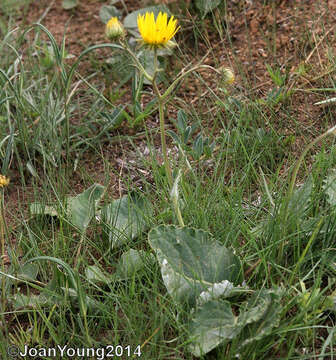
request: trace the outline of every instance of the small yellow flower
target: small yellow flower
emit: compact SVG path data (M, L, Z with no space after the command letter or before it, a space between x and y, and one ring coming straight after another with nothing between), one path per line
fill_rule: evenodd
M177 21L172 15L168 21L168 14L160 12L157 17L155 21L153 12L148 12L143 15L138 15L137 20L138 27L142 40L143 44L147 45L151 48L165 47L169 48L174 46L176 44L171 40L180 28L179 25L177 28Z
M0 175L0 188L3 187L7 186L8 185L10 180L9 179L2 175Z
M124 35L124 30L123 26L119 21L117 17L111 17L109 21L108 21L106 25L105 32L106 36L111 40L115 40Z

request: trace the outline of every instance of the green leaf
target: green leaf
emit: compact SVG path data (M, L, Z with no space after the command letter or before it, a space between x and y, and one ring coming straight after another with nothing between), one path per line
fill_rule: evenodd
M42 294L38 295L31 294L28 296L19 292L16 294L10 299L9 300L15 310L20 310L25 308L29 308L38 309L45 306L50 307L54 305L51 299L50 299L46 296Z
M28 161L26 164L26 166L28 170L33 177L37 178L39 177L37 172L35 168L31 162L32 161Z
M209 12L210 12L220 5L221 1L222 0L196 0L196 6L200 11L202 14L203 19Z
M146 251L130 249L122 255L117 265L115 274L108 274L101 271L99 267L95 265L89 266L85 269L86 280L96 283L109 284L113 281L125 280L144 269L146 265L154 264L155 258L153 254L146 253Z
M147 227L147 223L146 218L151 216L152 210L148 201L144 198L136 194L132 194L130 195L126 195L119 199L105 206L101 210L101 219L103 226L103 233L108 239L112 248L120 246L129 240L138 237Z
M333 169L326 177L324 181L323 189L325 192L327 196L327 200L328 202L331 206L335 206L336 204L336 169Z
M289 199L288 209L290 214L298 218L307 210L309 203L312 191L313 184L312 181L312 177L310 176L302 186L296 189L295 190L290 200Z
M104 125L104 127L100 132L98 136L100 136L104 133L110 130L118 128L122 123L125 117L124 112L124 107L118 106L111 112L113 113L108 113L102 112L101 115L106 121Z
M198 307L199 306L211 300L215 300L219 298L226 298L241 294L250 291L247 286L234 286L230 281L226 280L223 281L219 283L216 283L205 291L201 292L200 296L198 297L196 302Z
M148 74L151 76L155 75L154 74L154 53L155 52L144 49L140 51L139 50L138 57L140 62L143 66ZM159 83L163 81L164 77L164 72L162 71L157 74L156 82ZM159 56L158 61L159 68L164 69L166 65L164 61L160 59L160 57ZM150 85L153 83L144 77L143 82L146 85Z
M85 270L85 275L87 280L96 283L100 283L107 284L111 283L114 279L114 276L112 275L108 276L103 273L98 266L94 265L90 266L88 266Z
M66 272L69 278L71 286L77 288L77 282L76 278L78 278L78 274L75 274L75 273L69 265L62 260L54 257L46 256L39 256L30 259L22 266L24 266L35 261L46 260L46 261L50 261L55 264L60 265Z
M16 11L19 11L22 7L27 5L29 1L25 0L14 0L16 1L10 0L1 0L0 6L0 10L6 12L7 14L11 14Z
M191 342L188 349L196 356L204 355L219 345L224 344L239 335L240 339L239 346L242 347L250 343L261 339L271 333L272 329L278 326L280 317L280 312L282 309L280 303L281 289L263 289L254 293L249 300L241 306L239 316L234 316L229 302L225 300L211 300L197 307L189 327Z
M321 312L324 311L329 310L334 312L335 314L336 310L336 300L335 291L329 296L325 297L321 303Z
M72 224L81 231L85 231L88 225L95 213L95 210L105 191L105 187L99 184L94 184L82 193L74 197L70 197L68 200L67 209L67 213L69 217Z
M214 288L215 284L219 284L223 287L229 286L225 280L235 285L242 281L242 270L241 263L238 257L234 255L232 251L223 246L215 240L211 238L210 234L201 230L185 227L180 228L173 226L168 226L162 225L151 230L148 236L150 245L155 252L160 265L164 283L170 295L177 301L195 303L199 295L204 291Z
M78 1L76 0L63 0L62 5L62 6L65 10L69 10L76 7L78 5Z
M114 52L112 56L106 59L105 61L111 68L113 76L118 79L118 85L117 87L112 90L114 91L120 91L120 88L133 76L134 72L134 67L132 62L130 58L127 54L123 53L118 53Z
M99 14L101 21L106 24L110 19L112 17L116 17L120 18L121 14L121 10L120 12L115 6L111 5L103 5L100 9Z
M84 301L85 310L87 309L93 311L91 310L96 310L100 308L100 304L98 302L87 295L82 299L80 293L76 290L73 288L69 288L61 287L61 288L66 296L68 296L73 305L77 307L81 307L81 301Z
M146 263L154 263L155 258L153 254L149 254L142 250L138 251L139 250L130 249L122 255L120 260L118 264L116 274L119 279L124 279L129 278L140 271L146 267Z
M247 303L246 311L241 313L238 318L238 322L243 328L241 336L240 348L252 342L259 340L268 335L272 332L272 329L278 326L280 319L280 313L282 309L280 302L281 298L281 289L262 289L254 294Z
M35 202L30 204L29 208L32 215L43 215L58 216L58 213L55 207L54 206L50 206L37 202Z
M34 264L30 263L31 264L25 264L20 268L18 273L17 276L18 278L29 281L35 281L38 273L38 266Z
M233 315L230 303L227 301L210 301L206 303L196 312L189 328L191 341L189 345L189 350L193 355L198 357L207 353L225 341L232 339L241 331L241 327L237 325L237 317Z
M88 225L95 213L95 210L105 191L105 187L99 184L94 184L82 193L74 197L68 197L67 203L67 207L66 212L73 226L77 227L81 231L85 231ZM55 206L50 206L37 202L33 202L35 203L30 204L30 211L32 215L41 215L60 216L60 215Z
M167 13L169 15L171 14L168 8L164 5L158 5L156 6L152 6L140 9L133 12L127 15L124 20L124 27L129 29L133 29L137 28L137 18L139 14L144 14L147 12L153 12L155 16L156 17L160 11Z

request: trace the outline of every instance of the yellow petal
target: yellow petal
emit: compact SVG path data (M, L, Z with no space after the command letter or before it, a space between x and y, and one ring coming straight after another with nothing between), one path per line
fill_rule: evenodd
M155 20L154 12L147 12L146 14L137 16L137 20L138 28L143 41L143 43L147 44L151 46L168 46L168 43L180 28L181 27L177 27L177 20L172 16L168 22L168 17L167 13L159 12Z

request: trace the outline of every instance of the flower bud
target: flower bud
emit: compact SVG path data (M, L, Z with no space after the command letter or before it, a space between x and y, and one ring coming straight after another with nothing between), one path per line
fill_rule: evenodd
M124 35L124 30L123 26L120 22L117 17L111 17L109 21L108 21L106 25L105 32L106 35L111 41L116 40L122 36Z
M221 72L223 77L222 79L224 83L229 85L233 84L235 80L235 76L233 71L229 68L224 68L224 67L220 69Z
M8 185L10 180L9 179L2 175L0 175L0 188L3 187L7 186Z

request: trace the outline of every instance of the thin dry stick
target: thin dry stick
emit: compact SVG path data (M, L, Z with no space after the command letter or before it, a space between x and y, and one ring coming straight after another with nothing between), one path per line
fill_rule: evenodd
M257 263L254 263L254 264L250 266L250 268L245 271L244 276L245 278L261 263L261 259L260 259L255 262Z
M85 232L83 231L81 235L81 236L78 248L76 254L74 262L74 268L78 268L77 267L79 264L79 259L81 252L82 247L84 240L85 236Z
M315 81L321 79L319 78L323 78L323 77L328 75L334 72L335 70L336 72L336 69L334 68L332 69L330 69L319 75L311 79L311 81Z
M304 62L306 64L307 64L314 53L324 40L330 32L334 29L336 25L334 25L333 27L332 25L332 29L331 27L327 32L320 40L312 50Z
M155 336L158 331L159 331L160 327L156 328L158 329L155 329L152 335L150 335L150 337L146 339L142 345L140 347L141 350L154 336ZM136 355L133 356L133 357L134 358Z
M316 47L317 54L319 61L320 66L322 69L322 62L320 54L318 47ZM316 39L315 32L313 32L313 36L315 44L315 47L317 42Z
M304 62L306 64L307 64L312 56L318 48L328 35L335 27L336 25L333 25L320 40L315 46L310 53ZM294 80L289 87L288 86L287 92L291 91L294 86L296 85L297 81L297 79L294 79ZM314 34L314 39L316 43L316 41L315 36ZM320 60L320 57L318 53L319 58ZM305 79L306 80L309 82L309 80ZM321 16L324 15L323 13ZM303 76L300 77L303 78ZM321 59L320 62L321 64ZM314 80L316 79L311 79Z
M122 189L121 182L122 176L124 165L124 161L122 161L121 164L121 168L119 173L118 188L119 196L121 199L122 195Z

